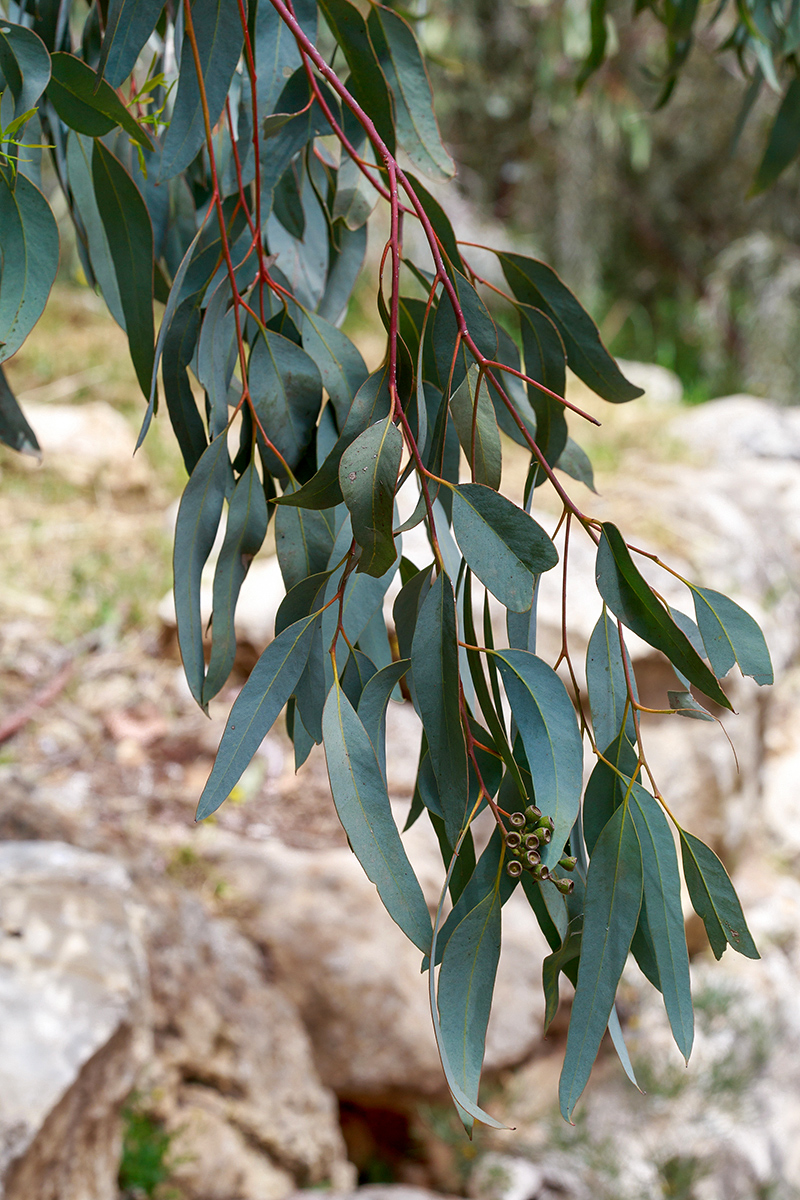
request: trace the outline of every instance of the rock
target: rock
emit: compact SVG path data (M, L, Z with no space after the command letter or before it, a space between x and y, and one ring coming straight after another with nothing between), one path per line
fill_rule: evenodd
M729 468L747 458L800 461L800 411L777 406L769 401L746 395L734 395L707 402L684 413L672 422L671 431L679 436L692 450L702 452L705 461L711 460Z
M149 467L141 452L134 456L136 433L122 414L102 400L73 405L46 404L31 402L25 404L25 414L39 441L44 465L77 486L100 485L114 491L146 489L151 480Z
M152 977L156 1060L148 1082L154 1113L178 1134L175 1158L187 1157L176 1174L187 1196L213 1200L277 1200L301 1184L340 1183L351 1176L338 1123L335 1097L320 1084L307 1035L291 1002L267 976L263 958L231 922L209 917L197 901L166 887L148 888L147 944Z
M455 1200L455 1197L449 1197L443 1193L430 1191L425 1188L406 1184L384 1184L382 1185L368 1185L341 1191L330 1191L326 1193L326 1200ZM314 1196L307 1192L296 1192L290 1200L315 1200Z
M147 976L130 881L123 867L111 859L56 842L41 841L0 844L0 1081L0 1176L5 1200L115 1200L121 1144L121 1108L149 1051L145 1024Z
M657 364L617 359L618 364L623 374L632 384L643 389L643 396L638 400L660 407L676 406L680 404L683 398L683 386L680 379L675 372Z
M255 845L214 838L207 852L244 914L240 919L249 936L261 945L274 963L280 985L295 1002L312 1039L316 1064L324 1083L341 1095L366 1096L401 1090L430 1095L442 1091L443 1079L431 1025L425 978L420 975L421 955L391 920L355 857L347 848L304 850L269 842ZM521 895L506 905L504 945L498 972L496 1001L488 1032L486 1066L490 1072L523 1061L541 1041L544 1006L540 983L540 963L547 950L533 915ZM411 859L434 908L444 873L432 831L421 822L406 835Z

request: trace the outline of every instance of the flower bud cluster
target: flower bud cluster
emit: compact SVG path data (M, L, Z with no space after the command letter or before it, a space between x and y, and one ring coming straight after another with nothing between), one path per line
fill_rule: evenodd
M506 854L507 858L506 871L513 878L519 878L524 871L529 871L538 882L552 878L561 891L568 882L570 892L573 886L571 881L557 881L548 868L541 863L541 847L550 842L554 828L554 822L550 816L543 815L540 809L534 805L530 805L522 812L512 812L509 818L511 828L505 837ZM562 859L559 865L567 869L566 859Z

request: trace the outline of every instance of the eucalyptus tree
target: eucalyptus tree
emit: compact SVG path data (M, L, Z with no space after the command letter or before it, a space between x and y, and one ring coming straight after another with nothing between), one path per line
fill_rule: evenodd
M769 653L756 623L729 598L683 579L695 617L670 609L639 571L642 554L616 526L582 511L568 490L569 477L591 480L589 461L569 435L567 421L582 415L565 396L566 366L610 405L639 395L607 352L589 315L550 267L520 253L498 253L514 337L495 321L486 302L489 292L442 207L418 177L447 181L455 170L436 126L428 77L411 23L393 8L331 0L95 0L82 20L67 0L7 1L0 27L0 362L14 354L41 315L58 265L58 226L41 186L44 155L69 207L85 274L125 332L145 404L140 443L163 402L189 474L176 521L174 560L179 643L189 687L204 711L226 682L235 658L234 612L247 567L263 544L271 520L286 590L271 641L233 705L211 774L199 800L199 820L219 809L283 709L298 765L323 742L336 809L352 848L390 915L421 953L443 1072L464 1125L499 1123L479 1106L479 1082L506 901L519 886L550 943L542 974L549 1022L556 1010L562 973L576 986L559 1095L563 1114L570 1119L607 1028L632 1075L613 1004L629 952L661 994L676 1043L689 1058L693 1019L678 858L670 822L677 830L686 884L714 951L758 955L730 880L715 853L675 821L648 765L626 637L630 630L670 660L676 677L663 709L680 717L713 721L706 703L732 708L720 681L735 664L762 684L772 681ZM385 712L393 695L415 707L423 728L417 780L407 825L429 820L442 853L443 891L432 918L388 801ZM556 664L536 655L537 584L544 572L565 568L571 538L589 538L596 549L597 620L580 687L566 628ZM387 344L382 364L371 372L340 324L365 257L368 215L379 202L387 208L389 232L375 283ZM36 450L36 436L0 373L0 439L21 452ZM211 652L206 664L199 582L222 521L226 530L214 572ZM501 431L530 456L523 494L503 495ZM561 510L562 556L536 514L540 486L554 491ZM427 535L427 562L404 556L402 535L420 524ZM417 262L403 256L403 229L418 222L426 249ZM478 855L471 825L487 808L495 830ZM505 609L505 634L496 640L489 597ZM390 631L383 598L399 575ZM402 524L397 514L400 489L414 492ZM595 763L584 789L584 757Z

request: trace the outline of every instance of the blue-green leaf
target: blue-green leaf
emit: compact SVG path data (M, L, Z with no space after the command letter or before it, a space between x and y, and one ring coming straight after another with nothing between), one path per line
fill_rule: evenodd
M477 364L472 364L463 380L450 398L450 410L460 443L472 472L474 482L485 485L496 491L500 488L502 468L502 456L500 438L490 394L484 376L478 391L477 386L479 370Z
M386 773L386 752L385 739L386 713L389 701L396 685L409 668L411 664L409 659L401 659L389 663L370 678L363 688L358 705L358 713L377 755L384 778Z
M0 71L14 99L13 118L18 118L36 106L37 102L47 86L51 75L50 57L43 42L36 33L24 26L10 23L0 19Z
M573 1110L587 1082L613 1007L617 987L639 917L643 888L642 852L628 804L624 804L616 810L600 836L591 859L586 885L585 908L580 964L559 1088L560 1111L566 1120L571 1120Z
M243 35L237 0L194 0L191 9L199 55L201 72L205 87L210 123L213 129L223 110L231 81L242 51ZM165 138L161 162L160 179L164 181L177 175L189 165L205 143L206 138L201 96L192 48L188 37L184 35L181 53L179 81L173 110Z
M153 144L148 133L136 122L107 81L100 81L94 71L79 58L63 51L51 55L52 73L47 94L57 113L68 126L78 132L94 137L102 136L117 125L145 149L152 150Z
M100 59L97 70L98 78L106 78L113 88L118 87L129 76L135 65L139 54L153 31L164 5L164 0L110 0Z
M647 923L657 966L660 989L676 1043L687 1062L691 1052L694 1028L688 955L681 902L681 887L674 841L666 818L654 798L635 782L631 793L630 810L641 848L643 867L643 892Z
M769 652L763 633L753 618L732 600L716 591L691 585L698 625L711 666L718 677L724 677L736 661L743 675L749 675L761 686L774 683L774 676Z
M355 396L369 374L360 353L351 340L340 330L316 313L305 311L303 317L302 335L303 346L318 366L323 384L333 405L339 429L343 429Z
M455 172L454 164L442 144L433 108L433 98L429 79L412 30L402 17L384 5L372 5L367 23L370 39L382 71L391 89L395 104L395 123L397 139L415 166L425 174L438 179L451 178Z
M291 695L304 668L313 636L319 619L317 614L312 614L289 627L272 641L260 657L232 708L211 774L200 798L196 819L201 820L217 810L233 789L261 743Z
M393 153L395 146L395 137L392 104L387 82L380 68L368 34L366 22L357 8L347 0L317 0L332 34L341 48L350 70L348 88L357 101L370 115L381 137Z
M562 397L566 389L566 354L563 341L553 321L543 311L521 303L518 307L525 362L525 373ZM536 443L549 465L555 465L567 445L567 425L564 406L531 384L528 384L528 397L536 418Z
M392 521L395 489L402 453L403 442L401 432L389 417L366 429L343 453L339 469L339 479L344 501L350 512L354 537L362 550L357 569L378 578L396 561L397 552L392 533Z
M596 578L598 590L612 612L629 628L649 644L664 653L672 664L707 696L728 709L732 707L713 674L694 649L686 635L658 600L635 566L622 536L614 525L606 522L602 528L596 563Z
M500 950L501 932L501 905L498 873L493 890L468 912L450 935L443 955L438 982L438 1006L443 1050L458 1086L473 1103L477 1104L486 1033L490 1012ZM471 1133L474 1119L472 1113L461 1108L455 1093L456 1104L467 1131Z
M263 485L256 469L255 462L251 461L237 483L230 499L226 533L216 568L213 587L213 633L212 652L202 694L202 700L204 707L226 682L234 663L236 651L234 620L237 600L251 561L263 544L268 522L267 504Z
M495 652L508 699L521 736L533 780L535 801L544 814L551 816L555 826L551 841L543 848L542 862L549 867L556 867L578 813L582 782L582 744L575 711L562 681L548 665L534 655L522 650L509 649Z
M518 613L530 610L536 576L557 565L558 554L551 540L534 519L510 500L488 487L476 483L459 485L453 489L453 529L460 549L472 571L502 604Z
M721 861L708 846L687 831L681 830L680 835L684 875L693 907L703 921L716 959L720 958L727 944L748 958L756 959L760 956L748 928L737 896L730 879Z
M186 675L192 694L201 706L205 668L203 648L203 628L200 604L201 574L214 542L219 524L224 499L233 486L233 474L228 453L226 435L224 431L212 442L199 461L185 488L179 508L176 526L173 562L175 603L179 645Z
M770 187L778 177L800 152L800 79L793 77L790 82L774 121L762 159L757 171L751 194L756 195Z
M367 378L356 395L342 431L333 448L314 476L298 490L285 492L276 503L314 509L325 509L341 502L342 494L338 476L340 460L345 449L371 424L389 415L390 405L386 368L382 367Z
M291 469L296 467L312 438L322 399L322 382L316 365L306 352L288 338L267 329L257 337L250 356L248 375L252 399L258 416L267 435ZM272 452L268 451L266 456L272 470L280 476L286 475L283 466Z
M95 144L92 139L74 131L70 131L67 141L66 155L69 184L74 204L86 233L90 263L96 280L108 309L121 328L125 330L125 319L109 244L94 191L92 172L92 158Z
M18 350L41 315L54 280L59 260L59 236L55 219L45 197L30 180L19 173L13 190L0 172L0 363L9 358Z
M572 438L568 437L564 448L555 464L556 469L560 470L575 480L584 484L588 489L597 494L597 490L594 483L594 477L592 463L585 451Z
M101 141L96 141L92 157L92 173L95 196L104 227L115 272L133 364L144 396L150 398L154 358L153 279L153 235L150 217L145 203L134 181L116 157L108 151Z
M643 390L626 380L602 342L595 323L555 272L543 262L519 255L502 253L498 257L507 280L518 300L542 311L553 321L563 341L569 366L593 391L611 403L627 402L641 395Z
M432 930L429 912L419 883L409 862L393 817L385 782L373 746L361 721L341 688L335 683L325 703L322 725L328 771L337 812L353 849L367 875L375 885L388 912L413 943L425 953L430 949Z
M621 728L627 704L627 716L625 720L625 732L630 741L636 739L632 708L628 701L628 691L618 629L605 607L592 633L587 647L586 662L586 678L595 740L598 747L605 747L615 739ZM628 665L635 701L638 696L632 667L629 660Z
M334 543L336 529L334 523L334 512L330 510L310 510L284 505L276 507L275 523L274 527L277 556L286 588L291 589L303 579L326 569Z
M17 402L9 386L2 368L0 368L0 442L19 452L35 456L40 455L40 449L34 432L28 423Z
M468 798L468 775L466 750L459 709L459 676L454 595L449 578L442 571L432 585L419 610L411 651L412 671L416 701L430 749L431 763L436 780L448 838L452 846L456 844L464 822Z

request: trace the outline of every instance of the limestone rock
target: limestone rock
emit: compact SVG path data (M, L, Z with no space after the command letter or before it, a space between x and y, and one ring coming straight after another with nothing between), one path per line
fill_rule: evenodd
M247 846L217 839L210 855L245 914L242 920L247 933L269 953L281 985L296 1003L313 1042L315 1059L323 1081L341 1094L373 1095L397 1090L431 1095L442 1090L443 1078L431 1026L425 978L420 975L421 955L391 920L353 854L344 848L307 851L269 842ZM539 1044L542 1034L543 1001L540 983L541 959L547 951L533 914L520 896L509 902L504 913L504 945L498 972L496 1003L488 1031L486 1067L490 1071L521 1062ZM433 908L444 873L432 834L421 821L408 838L409 854Z
M149 1050L146 1029L146 971L129 877L122 866L111 859L56 842L37 841L0 844L0 1116L0 1178L6 1200L114 1200L121 1145L121 1107Z
M82 404L66 405L29 402L25 404L25 414L39 441L44 465L53 470L77 486L99 484L113 491L137 490L147 487L151 479L149 467L141 452L135 456L136 433L123 415L104 401L92 401Z
M178 1142L190 1159L180 1166L179 1177L188 1196L213 1200L277 1200L300 1184L317 1184L349 1177L344 1145L338 1125L335 1097L320 1084L307 1035L291 1002L267 976L263 958L231 922L209 917L198 902L167 887L154 888L148 887L147 941L153 987L156 1066L148 1082L156 1114L181 1133Z

